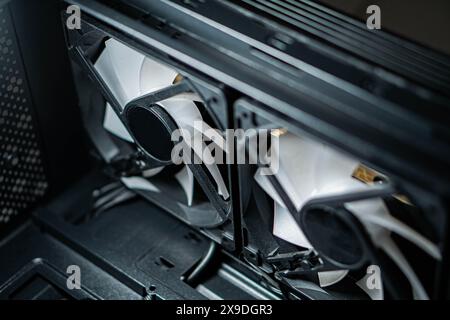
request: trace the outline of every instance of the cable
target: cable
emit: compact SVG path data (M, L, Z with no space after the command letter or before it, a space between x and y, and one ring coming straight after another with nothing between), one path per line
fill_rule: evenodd
M214 261L214 257L216 256L217 251L217 247L216 242L212 241L206 253L195 268L191 273L186 279L185 282L194 287L204 275L205 272L208 268Z

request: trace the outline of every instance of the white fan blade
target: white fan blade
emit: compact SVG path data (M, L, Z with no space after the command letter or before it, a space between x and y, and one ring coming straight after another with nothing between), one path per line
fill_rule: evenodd
M160 192L160 191L156 186L146 179L141 177L125 177L121 178L122 183L128 188L132 190L137 190L135 189L141 190L155 192Z
M275 175L298 211L309 200L313 198L338 194L345 192L364 190L367 186L361 183L354 183L351 177L352 173L359 164L359 162L343 155L324 145L307 139L303 139L289 133L282 135L279 139L279 145L275 144L271 151L271 157L279 157L279 170Z
M94 67L99 75L117 100L119 104L122 109L126 104L127 100L127 96L124 91L118 78L113 67L113 62L107 49L105 48L95 63Z
M179 127L183 127L187 125L194 127L194 123L203 121L201 114L194 102L176 97L168 99L158 103L164 110L168 112L175 121Z
M103 124L104 128L113 134L120 138L129 142L134 143L134 141L127 129L118 116L114 111L110 105L111 104L107 103L104 120Z
M156 168L148 169L142 172L143 177L148 178L152 177L156 175L161 172L164 168L165 167L160 167Z
M229 195L225 182L217 165L213 163L214 159L209 151L208 147L204 143L198 147L194 142L194 144L187 142L190 148L199 156L201 155L201 159L203 159L203 164L207 169L211 175L217 186L218 193L226 200L229 198Z
M193 174L190 169L186 166L184 166L183 169L178 172L175 176L176 180L179 182L183 189L186 195L188 204L190 206L192 206L194 193L194 179Z
M318 162L315 168L314 180L316 183L317 196L325 194L338 194L346 192L353 192L362 191L370 187L353 178L352 175L355 170L360 164L360 162L324 145L321 145L321 149L316 159Z
M385 233L384 235L375 239L377 245L384 250L389 257L393 260L404 274L410 283L412 288L413 292L414 299L427 300L429 299L428 295L425 290L419 279L410 265L398 247L390 237L388 233Z
M144 59L143 55L126 46L114 39L110 39L105 42L105 48L94 66L101 77L115 97L122 108L130 101L140 95L140 90L139 77ZM126 141L133 142L132 138L119 118L110 105L107 103L103 126L111 133Z
M172 84L176 78L178 74L176 71L162 64L148 58L145 58L141 68L139 82L140 80L140 90L141 94L145 94L159 90L164 88Z
M286 208L275 202L274 207L274 217L273 234L278 237L290 243L292 243L298 246L310 249L312 246L307 239L305 235L292 216Z
M367 273L363 278L356 282L357 285L373 300L383 300L384 298L384 290L382 280L381 271L377 265L377 267L379 272L375 273ZM369 282L371 286L372 285L374 284L374 281L378 283L379 287L380 288L373 287L369 287ZM377 278L372 278L375 277Z
M228 152L228 150L227 143L222 135L218 129L215 129L208 125L206 122L202 121L196 121L193 128L197 131L195 132L201 133L206 139L204 140L209 140L211 141L222 150Z
M195 102L203 102L202 98L196 93L190 92L185 92L187 93L183 93L176 96L176 98L187 100Z
M372 199L368 200L364 200L345 204L345 206L363 222L367 225L369 223L383 228L390 231L394 232L408 240L426 252L435 259L440 260L441 258L441 254L438 246L410 227L401 221L393 217L389 212L387 208L381 199Z
M347 275L349 271L347 270L340 270L336 271L330 271L320 272L318 273L319 283L321 287L327 287L335 284L344 279Z
M194 123L202 123L198 128L208 129L210 127L203 122L200 112L194 103L191 101L182 100L177 98L172 98L159 103L173 118L184 135L189 134L190 138L185 139L186 144L192 149L199 158L203 160L204 164L210 173L217 186L218 192L225 199L229 199L229 194L225 182L216 164L214 164L214 159L211 154L211 153L204 143L193 143L193 141L203 141L202 138L203 132L200 132L194 129Z
M314 181L314 172L311 165L316 162L317 153L309 145L309 141L300 139L289 133L280 136L278 145L276 144L271 149L271 158L279 158L279 170L275 175L281 185L293 203L297 210L301 208L311 192L315 190Z
M144 55L114 39L110 39L105 42L106 48L106 52L110 55L111 65L110 67L114 70L117 78L124 93L125 104L122 105L124 108L127 103L141 95L140 84L140 74L144 61Z

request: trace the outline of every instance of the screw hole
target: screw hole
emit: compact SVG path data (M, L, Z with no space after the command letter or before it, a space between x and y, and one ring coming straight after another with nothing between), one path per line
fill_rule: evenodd
M218 102L218 101L217 97L212 97L211 100L212 105L213 104L217 104Z

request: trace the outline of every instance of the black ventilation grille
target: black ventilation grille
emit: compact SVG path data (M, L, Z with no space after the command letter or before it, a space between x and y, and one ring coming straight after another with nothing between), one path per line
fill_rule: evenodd
M9 224L24 212L33 207L38 200L43 197L48 187L48 184L43 165L43 156L38 139L38 133L33 108L16 38L8 6L0 7L0 232Z

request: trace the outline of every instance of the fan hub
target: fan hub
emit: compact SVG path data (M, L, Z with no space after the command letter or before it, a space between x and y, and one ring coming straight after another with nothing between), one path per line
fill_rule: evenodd
M174 143L171 138L172 132L178 128L175 122L169 114L163 108L156 104L145 106L138 104L130 104L125 111L125 118L128 125L129 131L137 145L149 158L162 166L167 165L172 163L171 158L171 154Z

